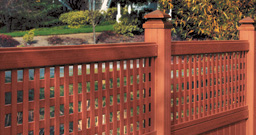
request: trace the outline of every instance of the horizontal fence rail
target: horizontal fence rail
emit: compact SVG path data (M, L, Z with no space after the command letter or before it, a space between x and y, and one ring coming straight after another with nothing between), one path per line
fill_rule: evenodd
M198 54L217 53L233 52L244 51L249 51L249 42L247 41L239 40L236 40L232 41L182 41L172 42L171 51L172 55L181 55Z
M154 83L155 59L157 48L155 44L151 43L139 43L137 44L103 45L99 46L92 45L79 47L75 46L63 47L55 47L51 48L47 47L18 49L0 49L1 62L6 65L1 66L0 75L0 101L1 118L1 134L55 134L81 134L85 135L106 134L144 134L152 132L154 128Z
M100 61L116 60L129 59L133 59L137 58L157 56L157 45L154 43L126 43L128 44L104 45L87 45L83 46L55 47L32 47L24 49L14 48L16 49L9 48L0 50L0 63L2 63L0 70L5 69L21 68L34 67L46 66L61 65L78 63L82 63Z
M246 71L248 46L248 42L244 41L197 41L193 42L172 42L171 78L171 112L172 132L179 134L184 134L188 133L195 134L202 133L218 127L225 123L227 121L234 122L248 118L248 109L246 105L246 94L247 90L246 85ZM216 121L210 121L216 124L205 128L201 128L201 132L194 126L198 124L202 127L212 124L206 122L211 119ZM232 117L237 117L237 119L232 119ZM245 110L240 112L239 109ZM187 128L191 126L191 129ZM231 116L224 116L229 115Z

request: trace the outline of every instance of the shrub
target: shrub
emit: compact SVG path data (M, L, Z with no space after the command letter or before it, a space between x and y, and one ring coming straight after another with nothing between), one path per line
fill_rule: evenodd
M128 13L126 10L123 15L120 19L120 22L115 24L114 26L114 30L116 33L128 36L134 36L134 34L143 32L143 30L140 26L141 22L138 18L138 16L136 12L131 12L133 13L129 14Z
M203 40L207 39L222 40L238 39L238 31L239 21L243 18L249 16L256 19L255 11L256 11L256 0L213 0L209 1L201 0L159 0L160 5L165 9L170 8L172 9L172 23L175 25L172 29L172 35L175 34L183 40Z
M144 16L146 14L152 11L153 10L147 9L141 12L132 11L130 15L125 7L122 17L120 19L120 23L116 23L114 26L114 30L116 33L128 36L140 35L143 31L142 26L145 21Z
M47 38L48 43L54 45L77 45L88 44L88 41L78 38L62 37L57 36L54 36Z
M109 9L103 13L104 16L106 21L113 21L114 20L115 21L117 13L117 8L115 7L111 8L107 8Z
M70 28L78 28L82 25L86 25L90 24L90 22L89 11L87 10L83 11L72 11L67 13L61 14L60 18L59 18L63 23L67 23Z
M33 29L28 32L28 33L23 36L23 41L24 39L25 44L31 44L33 40L34 36L34 33L35 29Z
M1 34L0 37L0 46L3 47L15 47L20 44L19 43L19 42L11 37L11 36Z
M51 44L55 45L58 44L62 44L64 40L60 37L58 36L54 36L47 38L48 43Z
M117 34L112 31L106 31L102 32L99 36L98 34L97 41L98 42L103 42L101 43L105 42L108 38L115 36L117 36Z

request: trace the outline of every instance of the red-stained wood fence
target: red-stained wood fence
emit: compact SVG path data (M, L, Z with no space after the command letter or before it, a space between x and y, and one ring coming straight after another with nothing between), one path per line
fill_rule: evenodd
M148 20L143 26L145 30L145 43L129 43L94 45L68 46L16 48L4 48L0 50L0 135L56 135L60 134L103 135L192 135L198 134L215 135L256 135L255 115L254 117L256 102L255 94L256 69L255 65L256 59L256 34L253 20L249 18L240 21L240 40L234 41L185 41L171 42L171 30L172 24L166 20L169 16L159 11L155 11L145 16Z

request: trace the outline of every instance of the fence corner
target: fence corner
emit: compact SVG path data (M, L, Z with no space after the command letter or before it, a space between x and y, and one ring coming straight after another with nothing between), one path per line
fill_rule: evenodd
M144 30L145 28L145 42L155 42L158 46L158 55L155 59L156 64L155 71L155 91L154 95L155 99L155 105L153 106L155 111L154 120L153 122L154 128L157 133L157 135L170 135L171 133L171 103L171 96L170 86L171 76L171 72L170 68L171 62L171 30L172 24L166 20L171 17L170 16L158 10L156 10L144 16L144 18L145 18L149 19L143 25Z
M256 117L254 114L256 111L255 107L256 107L256 62L256 33L254 23L255 25L255 20L249 17L248 17L238 22L241 24L239 28L239 39L242 40L247 40L249 43L249 51L247 55L247 75L246 73L247 81L247 87L246 85L247 91L247 100L246 102L248 106L249 113L249 117L247 121L247 125L246 134L249 135L255 135L256 133L256 127L255 129L256 123Z

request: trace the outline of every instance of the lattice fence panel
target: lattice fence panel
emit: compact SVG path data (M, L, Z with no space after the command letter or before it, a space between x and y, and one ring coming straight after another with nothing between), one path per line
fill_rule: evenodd
M246 52L233 52L231 53L205 54L197 55L172 56L171 69L171 118L172 124L178 124L198 119L230 110L241 107L246 105Z
M44 134L48 135L69 134L97 135L106 134L142 134L153 131L154 124L154 112L153 108L154 104L154 73L155 63L154 58L141 58L137 59L115 61L91 63L46 67L41 67L25 69L16 69L0 71L0 112L2 133L9 134Z

